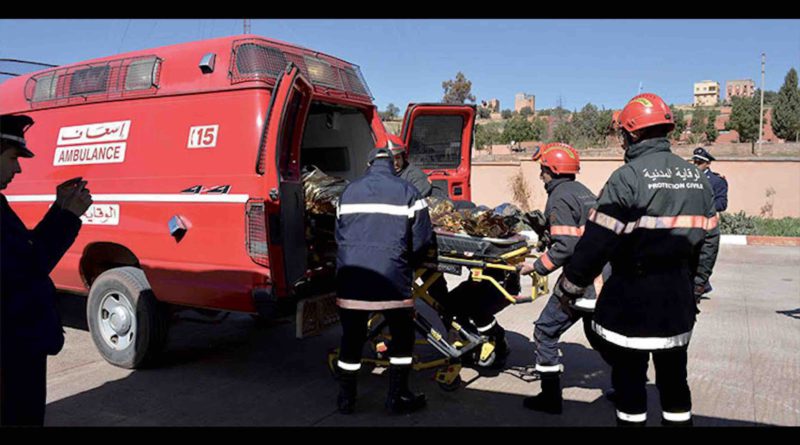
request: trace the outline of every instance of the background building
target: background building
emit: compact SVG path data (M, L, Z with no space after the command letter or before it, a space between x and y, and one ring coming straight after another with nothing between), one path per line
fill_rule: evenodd
M731 98L736 96L743 97L753 97L755 93L755 85L754 81L750 79L744 80L734 80L726 81L726 101L730 102Z
M515 104L514 111L518 112L525 107L530 107L531 111L535 112L535 95L528 95L524 93L517 93L515 96Z
M500 108L500 101L497 99L490 99L487 101L485 100L481 102L481 106L490 110L490 112L494 113L498 113L501 111Z
M719 103L720 91L719 83L715 81L705 80L694 84L694 99L693 106L715 106Z

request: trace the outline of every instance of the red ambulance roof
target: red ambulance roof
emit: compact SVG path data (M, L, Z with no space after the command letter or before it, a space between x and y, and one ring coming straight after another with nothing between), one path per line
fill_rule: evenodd
M371 104L371 95L357 66L329 55L284 42L253 35L245 34L134 51L80 62L39 71L10 79L0 85L0 114L15 113L50 107L155 95L186 94L208 91L273 86L275 79L288 62L294 63L313 84L317 95L336 97ZM130 92L125 88L126 74L132 62L145 62L156 58L159 63L154 71L154 87ZM37 82L47 80L52 82L52 99L43 100L40 95L34 100ZM199 66L201 59L208 54L215 54L215 67L213 73L203 74ZM99 85L96 90L84 95L68 85L75 84L78 76L83 83ZM234 50L247 49L233 60Z

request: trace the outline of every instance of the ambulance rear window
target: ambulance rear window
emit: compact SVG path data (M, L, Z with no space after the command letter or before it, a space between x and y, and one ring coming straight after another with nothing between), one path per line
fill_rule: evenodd
M459 115L441 116L427 116L423 115L414 119L409 147L409 160L420 168L458 168L461 158L461 146L464 118Z

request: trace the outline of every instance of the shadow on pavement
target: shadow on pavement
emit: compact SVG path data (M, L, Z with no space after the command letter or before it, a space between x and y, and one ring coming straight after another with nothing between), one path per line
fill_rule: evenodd
M383 409L388 383L386 375L376 375L365 366L359 378L357 412L350 416L339 415L335 409L337 386L327 367L326 356L329 349L339 345L340 327L336 326L315 337L297 341L292 323L260 328L250 316L235 314L216 326L182 322L174 326L163 358L155 368L135 371L125 377L48 404L46 424L84 426L203 426L217 425L290 426L614 426L614 407L596 391L597 397L589 402L565 399L563 416L554 416L525 410L521 405L523 396L539 392L539 382L527 383L524 394L508 393L508 385L499 384L490 391L466 385L453 392L443 392L433 379L434 371L423 371L412 375L411 388L427 393L429 404L423 412L402 416L389 416ZM596 353L578 344L562 344L563 358L567 371L562 381L565 388L604 389L608 387L608 367ZM509 331L508 336L513 350L506 366L523 366L532 363L532 346L526 336ZM696 416L695 425L752 426L752 422ZM650 403L650 425L659 425L658 392L650 385L648 392ZM80 304L72 301L64 317L69 326L80 326Z
M800 319L800 308L796 308L798 309L781 311L776 311L776 313L788 316L789 317L796 319Z

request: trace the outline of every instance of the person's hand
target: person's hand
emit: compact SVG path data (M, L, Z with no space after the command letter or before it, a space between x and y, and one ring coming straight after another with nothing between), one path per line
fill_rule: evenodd
M574 315L570 305L578 298L583 295L585 288L580 287L570 282L562 273L557 282L553 293L560 302L560 309L570 316Z
M533 263L523 262L523 263L517 266L518 271L520 275L528 275L534 272L535 268Z
M694 299L695 297L696 309L696 313L700 313L699 305L702 300L702 296L705 292L705 285L695 285L693 289Z
M57 186L56 193L57 191L55 205L74 214L75 216L79 217L84 214L93 202L89 189L85 188L87 182L83 181L81 177L77 177L66 181Z

